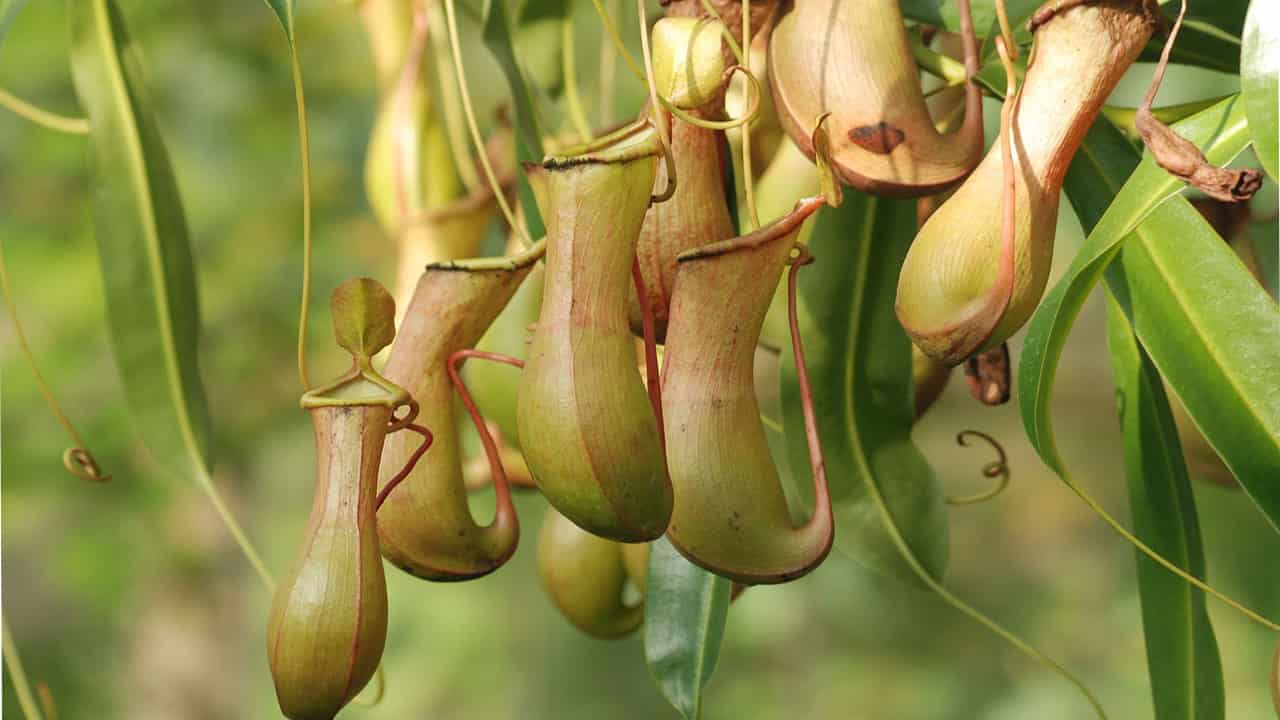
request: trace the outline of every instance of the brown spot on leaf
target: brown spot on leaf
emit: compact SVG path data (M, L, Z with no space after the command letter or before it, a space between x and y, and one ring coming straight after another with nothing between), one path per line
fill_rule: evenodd
M850 130L849 135L850 140L867 151L879 154L888 154L906 139L904 131L883 121L875 124L860 127Z

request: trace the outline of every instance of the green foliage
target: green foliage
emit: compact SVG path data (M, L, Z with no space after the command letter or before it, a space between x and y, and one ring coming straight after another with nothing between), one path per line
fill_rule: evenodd
M199 368L199 319L196 280L186 222L174 174L143 83L141 60L113 0L69 1L72 44L72 68L77 91L90 122L94 170L94 222L115 355L138 431L158 461L179 476L189 474L194 463L202 472L211 466L211 423Z
M1125 442L1125 463L1135 535L1157 552L1202 580L1205 576L1205 561L1194 497L1170 407L1156 369L1134 335L1126 317L1114 301L1107 303L1107 322L1110 351ZM1225 713L1222 665L1213 628L1205 604L1204 593L1174 576L1141 553L1136 553L1147 653L1157 720L1221 720Z
M1280 123L1278 119L1280 100L1278 94L1280 71L1280 14L1278 5L1261 0L1251 4L1244 33L1241 55L1241 87L1254 147L1260 162L1273 179L1280 177Z
M0 112L1 159L0 224L51 370L121 481L112 488L67 492L55 448L13 353L5 354L5 579L24 591L5 600L34 681L48 681L65 716L132 717L144 711L238 717L275 715L261 650L263 597L242 580L242 561L221 551L221 531L133 450L135 430L168 474L194 475L211 494L212 416L218 420L219 460L255 517L273 566L284 562L301 528L312 445L297 412L291 353L298 264L291 123L281 102L289 79L272 50L280 28L317 89L317 286L327 288L352 275L388 276L394 251L354 191L372 109L363 99L371 86L355 5L264 0L274 17L220 4L79 0L70 3L73 81L90 125L91 178L84 177L84 138L43 135ZM1280 462L1280 312L1228 247L1180 195L1182 188L1104 119L1092 129L1065 189L1090 236L1077 252L1070 218L1059 228L1060 267L1066 268L1028 329L1016 391L1031 447L1023 447L1009 411L976 411L958 382L921 424L912 421L909 345L892 314L893 282L916 223L912 204L848 193L844 207L819 214L810 243L817 262L800 273L800 312L837 513L837 549L886 575L917 580L892 538L874 488L929 575L940 578L949 561L948 521L940 481L968 482L970 452L951 447L955 429L990 423L1010 451L1015 483L1000 503L955 514L954 583L1084 669L1114 718L1181 718L1258 717L1272 639L1225 613L1211 627L1202 594L1140 553L1136 587L1125 546L1099 543L1085 505L1065 501L1050 472L1096 477L1105 501L1118 502L1121 439L1135 536L1198 578L1213 564L1215 581L1263 612L1276 609L1275 578L1259 569L1276 550L1280 502L1273 475ZM580 639L537 594L528 551L482 585L425 585L393 572L388 698L380 708L344 710L342 717L499 716L575 718L662 716L664 698L685 717L846 717L851 707L900 718L1073 717L1076 707L1031 675L991 672L992 642L918 592L834 558L798 586L747 593L726 636L730 583L690 564L664 540L651 553L644 637L609 645ZM643 89L621 64L610 96L598 95L608 40L586 2L461 0L463 53L483 126L509 103L521 161L539 161L544 140L565 131L560 29L569 16L589 123L611 124L639 110ZM1194 0L1173 61L1240 76L1240 94L1176 126L1221 165L1252 144L1264 169L1278 173L1274 1ZM47 4L0 0L0 85L51 106L73 107ZM793 364L784 352L780 384L766 361L755 379L767 414L784 422L768 439L802 511L811 487ZM1191 488L1161 383L1171 389L1249 494ZM1101 279L1116 299L1108 318L1123 434L1100 431L1098 318L1087 302ZM998 98L1005 80L994 52L995 0L974 0L975 25L984 42L980 83ZM89 183L109 332L96 319L98 270L83 245L75 205ZM902 0L908 18L957 30L955 0ZM531 286L523 312L510 312L500 347L519 355L540 298ZM1274 222L1256 224L1258 267L1275 288ZM1135 601L1141 602L1152 698L1139 671ZM607 2L635 54L635 7ZM1038 0L1008 0L1019 42ZM152 60L149 80L121 18L131 18ZM522 526L536 527L541 498L519 498ZM235 382L206 400L200 371ZM1229 92L1234 78L1208 73L1219 86L1176 102ZM514 383L484 389L510 409ZM311 338L332 347L318 306ZM167 686L196 657L196 681ZM705 688L718 661L722 668L712 697ZM107 334L121 377L108 372ZM534 204L523 175L519 187L527 212ZM1155 38L1142 57L1153 61L1164 38ZM175 167L193 212L184 215ZM5 710L15 711L13 685L5 685ZM1224 676L1215 631L1233 671ZM295 23L316 42L296 45ZM1275 202L1266 198L1253 211L1266 218ZM536 240L542 225L534 210L527 219ZM114 399L122 388L135 422ZM331 350L319 364L347 362Z
M729 608L731 585L728 580L701 569L688 561L664 538L651 544L645 599L644 650L649 669L663 694L686 720L696 720L701 717L704 688L714 671L718 660Z
M1027 433L1046 463L1063 475L1067 471L1054 441L1049 403L1053 390L1054 371L1067 336L1085 298L1132 232L1130 259L1143 265L1127 290L1117 282L1112 287L1148 351L1212 443L1274 525L1280 518L1280 491L1265 477L1280 464L1280 406L1269 389L1280 383L1280 330L1276 309L1229 250L1183 198L1172 198L1181 185L1147 158L1129 175L1137 154L1119 132L1103 120L1095 125L1068 173L1065 189L1083 223L1094 229L1064 277L1047 295L1029 325L1019 373L1020 405ZM1202 146L1210 162L1223 163L1235 157L1248 143L1248 130L1239 98L1231 98L1174 126L1180 133ZM1153 256L1159 260L1153 266L1139 259ZM1176 248L1163 238L1179 236ZM1162 320L1144 313L1164 314Z

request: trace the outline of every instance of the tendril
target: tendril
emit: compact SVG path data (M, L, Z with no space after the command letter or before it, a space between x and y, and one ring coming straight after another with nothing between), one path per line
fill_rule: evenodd
M665 453L666 448L660 376L656 347L654 318L651 303L643 277L638 257L633 259L632 276L641 312L644 341L645 362L647 377L647 390L656 422L659 442Z
M513 522L517 522L508 479L497 445L471 395L459 373L459 364L469 358L477 358L510 365L523 370L525 364L522 360L509 356L491 352L472 349L463 349L455 352L448 359L447 366L449 377L474 424L489 462L492 481L496 496L497 512L495 523L505 514L509 516Z
M407 401L397 406L392 409L392 415L386 432L389 433L395 432L410 426L413 420L417 417L420 407L417 401L410 397ZM407 412L402 417L396 414L400 407L407 408Z
M1001 37L1004 41L1007 47L1006 48L1011 58L1015 60L1019 58L1019 50L1014 39L1014 34L1008 16L1005 0L996 0L996 9L998 21L1000 27Z
M90 126L87 119L68 117L46 110L19 98L5 90L0 89L0 106L29 121L44 128L69 134L84 135L90 133Z
M624 60L641 84L645 82L645 74L636 60L631 54L611 16L602 4L601 0L591 0L618 53ZM642 20L641 27L644 28L645 24Z
M464 127L458 116L460 104L459 90L454 79L447 69L451 67L449 46L443 13L439 3L432 3L428 11L428 30L430 37L430 47L441 97L441 106L450 152L454 160L453 164L469 195L474 193L481 187L482 182L467 152L468 141Z
M809 526L834 522L824 455L822 450L811 388L799 325L797 310L798 272L800 268L815 261L805 245L797 243L787 263L790 267L788 278L788 318L803 418L813 481L814 511L808 522Z
M966 438L977 437L989 444L997 453L998 458L982 467L982 476L996 480L995 485L988 490L970 495L955 497L947 497L946 501L950 505L957 506L974 504L993 499L1005 491L1009 485L1010 477L1006 453L1002 445L991 436L983 432L975 430L966 430L957 434L956 441L961 446L970 446Z
M75 445L65 450L62 457L64 465L69 472L79 478L94 482L107 482L112 476L104 474L77 429L62 409L40 370L29 344L14 301L3 253L3 245L0 241L0 288L3 292L6 307L15 331L20 349L34 377L37 387L51 412Z
M657 137L663 156L667 182L662 192L657 194L651 194L650 204L657 204L668 201L674 196L677 180L677 167L674 153L668 138L664 138L661 131L661 125L654 121L648 121L657 131ZM659 108L656 112L660 114L662 112Z
M103 474L99 465L88 451L79 447L65 449L62 456L64 467L72 474L82 479L94 482L106 482L110 480L111 476Z
M721 24L722 28L722 34L732 53L739 64L747 64L742 47L732 33L728 25L710 0L701 0L703 8L709 15ZM743 13L744 17L749 17L749 8L744 6ZM751 43L744 32L744 43Z
M2 634L0 638L3 648L4 667L8 670L19 706L27 720L44 720L34 697L24 667L11 631L4 616L0 614L0 625L2 625Z
M664 202L674 195L677 181L675 160L672 154L670 120L662 110L662 105L654 76L652 56L644 0L635 0L638 14L644 73L643 81L647 83L654 122L667 162L667 185L663 192L653 197L651 203Z
M454 72L460 94L464 114L474 147L494 196L507 223L518 235L526 248L531 247L533 243L525 226L517 221L486 151L476 118L465 73L461 52L455 12L455 0L444 0L444 5L448 35L452 52Z
M742 158L745 198L752 231L761 227L755 197L750 126L749 122L741 126ZM750 0L742 0L743 4L742 20L743 56L740 66L749 67L751 55L750 18L751 13ZM758 87L753 88L750 84L745 89L748 105L751 106L752 90L761 91ZM752 76L748 70L747 75Z
M375 513L383 504L389 495L412 471L421 457L427 452L434 440L433 434L426 427L407 421L401 421L405 424L393 424L396 430L406 428L423 436L423 441L407 460L404 466L396 475L392 477L377 495L375 501ZM388 432L395 432L389 428Z
M725 70L722 77L722 87L727 87L735 72L740 72L755 92L754 96L748 91L748 108L742 117L721 121L709 120L698 117L679 107L666 97L659 95L659 100L666 109L682 121L700 128L711 130L725 130L741 128L754 121L759 115L762 87L759 81L750 70L741 65L733 65Z

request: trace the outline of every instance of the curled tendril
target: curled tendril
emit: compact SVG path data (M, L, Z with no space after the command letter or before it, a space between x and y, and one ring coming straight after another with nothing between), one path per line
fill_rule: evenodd
M811 254L806 245L800 243L796 243L792 250L787 262L788 265L795 267L807 265L815 261L815 257Z
M670 143L664 135L660 126L656 123L649 121L657 131L656 135L662 150L666 172L666 185L661 193L651 195L650 204L658 204L670 200L674 195L677 184L677 170L676 161Z
M726 69L722 76L722 87L727 87L734 73L740 71L751 86L746 96L751 100L747 110L742 117L721 121L708 120L697 117L674 104L669 98L659 95L659 100L666 109L682 121L700 128L711 130L726 130L739 128L755 120L758 116L763 90L759 81L751 71L739 63Z
M983 502L994 498L1001 494L1009 485L1010 476L1006 453L1002 445L991 436L983 432L975 430L966 430L957 434L956 439L957 443L962 446L968 446L967 438L976 437L985 441L995 449L998 458L983 467L982 473L985 477L996 479L995 485L988 490L970 495L958 497L948 497L946 502L950 505L967 505Z
M377 495L375 501L375 511L380 508L390 494L409 474L422 456L430 447L434 440L433 434L425 427L411 422L417 411L417 402L411 402L412 415L391 425L397 429L406 428L423 436L423 442L409 458L404 466L396 475L392 477Z
M100 467L89 451L79 447L66 448L62 456L64 467L75 476L88 481L102 483L109 481L112 476L103 474Z
M398 431L407 427L412 428L417 428L412 425L413 421L417 417L419 410L419 405L417 401L410 397L408 400L392 409L392 416L389 422L386 432L390 433ZM407 413L403 416L397 416L397 411L402 407L407 408Z

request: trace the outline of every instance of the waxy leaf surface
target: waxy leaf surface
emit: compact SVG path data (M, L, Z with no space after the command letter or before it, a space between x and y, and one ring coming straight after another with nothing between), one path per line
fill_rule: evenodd
M161 464L171 471L187 476L193 463L210 467L210 419L198 364L199 319L195 272L184 214L174 174L142 78L141 60L113 0L73 0L67 4L71 28L71 63L76 90L91 125L91 152L94 175L93 217L106 298L106 306L113 349L131 411L144 442Z
M1084 300L1124 244L1124 262L1108 273L1108 283L1152 359L1208 440L1274 526L1280 526L1280 486L1274 482L1275 468L1280 467L1280 311L1234 254L1184 198L1174 196L1183 186L1146 157L1139 163L1136 149L1115 127L1102 118L1093 126L1068 174L1065 189L1084 227L1092 230L1062 279L1051 289L1030 322L1019 369L1020 409L1028 435L1044 462L1070 483L1054 438L1050 410L1054 376L1065 340ZM1178 132L1200 146L1211 163L1226 164L1247 146L1249 131L1239 98L1230 98L1173 126Z
M1125 448L1125 462L1134 534L1155 551L1202 580L1205 576L1205 559L1193 492L1168 400L1156 368L1140 345L1120 307L1109 297L1107 319L1109 342ZM1221 720L1226 712L1220 655L1202 591L1167 571L1142 553L1135 551L1148 665L1157 720Z
M730 581L695 566L681 555L665 537L651 543L645 596L644 649L649 669L662 693L686 720L697 720L701 715L703 690L715 669L726 622L731 588Z

